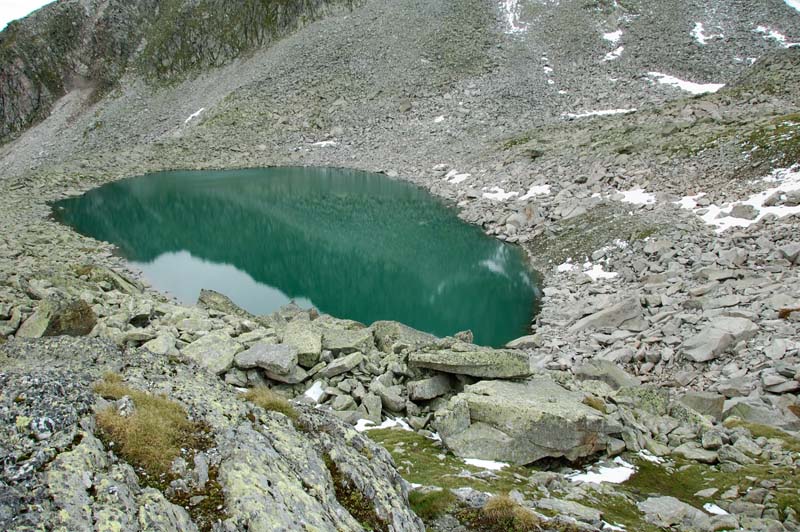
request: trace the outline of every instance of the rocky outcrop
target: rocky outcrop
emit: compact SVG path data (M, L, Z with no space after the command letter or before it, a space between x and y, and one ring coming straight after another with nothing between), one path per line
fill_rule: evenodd
M435 425L446 446L459 456L467 458L482 458L518 464L528 464L548 457L575 460L586 457L605 449L610 435L620 432L621 428L608 420L601 412L583 404L584 394L568 391L549 379L534 378L524 383L514 383L499 381L484 381L465 387L464 393L457 395L451 399L446 409L437 411Z
M409 510L405 486L386 451L326 413L297 406L299 418L294 425L285 415L267 411L241 400L234 391L210 373L190 365L172 364L167 359L144 350L132 350L123 355L114 345L97 339L64 338L11 341L0 347L0 357L3 361L0 436L0 463L4 464L0 474L0 525L5 530L36 528L150 530L197 530L197 504L205 497L197 482L219 484L218 507L211 523L221 530L251 529L266 530L357 530L362 526L347 508L347 501L337 499L337 483L346 483L354 494L359 492L387 531L424 531L421 521ZM206 425L212 443L190 466L177 459L173 471L176 476L167 489L148 488L148 481L98 438L92 413L108 407L108 403L92 392L91 383L124 366L121 375L127 387L162 394L180 402L192 418Z
M529 358L522 352L487 349L483 349L463 344L455 344L452 349L409 354L409 364L413 367L424 368L449 373L485 378L518 378L530 375Z

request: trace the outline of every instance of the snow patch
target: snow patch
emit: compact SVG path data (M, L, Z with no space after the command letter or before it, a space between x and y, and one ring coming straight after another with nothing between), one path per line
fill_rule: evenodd
M620 29L616 30L616 31L603 34L603 39L613 44L617 44L621 39L624 32Z
M616 193L622 196L621 201L627 203L642 205L652 204L656 202L656 198L654 194L646 192L644 189L638 188L627 191L618 192Z
M625 532L626 530L627 529L623 526L618 524L613 524L603 521L603 526L602 530L607 530L615 532Z
M703 509L709 513L713 515L729 515L729 513L715 504L711 503L707 503L703 505Z
M567 259L567 261L557 266L557 270L559 273L563 273L571 271L575 268L575 265L571 263L571 259Z
M529 26L526 23L522 22L520 17L521 11L520 0L500 0L501 7L506 25L506 34L516 34L526 32Z
M638 452L638 456L643 459L649 462L654 463L660 464L666 462L663 458L656 456L646 450L642 450Z
M598 484L604 482L620 484L626 481L634 474L636 470L635 466L627 462L620 457L616 457L613 461L616 466L599 466L596 471L589 471L567 475L573 482L582 482Z
M606 62L618 59L622 54L624 50L624 46L619 46L614 50L610 52L605 55L602 61Z
M692 37L700 44L705 45L710 41L716 39L724 39L724 34L720 33L710 34L706 34L704 26L702 22L697 22L691 32Z
M321 141L313 143L312 146L317 147L332 147L337 145L339 144L335 141L331 140L327 140L325 141Z
M784 0L785 3L789 6L793 8L798 11L800 11L800 0Z
M604 116L633 113L638 109L632 108L630 109L616 109L602 110L592 111L581 113L568 113L562 114L562 117L569 119L574 119L597 116Z
M617 277L619 274L616 272L606 272L601 264L593 264L590 262L588 262L583 265L584 266L583 273L588 276L594 281L605 279L611 279Z
M509 466L509 464L505 463L487 460L475 459L465 459L464 462L468 465L476 467L493 471L499 471L504 468Z
M406 431L414 431L403 418L395 418L393 419L387 419L379 425L375 425L375 423L370 420L364 419L359 419L354 427L357 432L362 432L370 430L375 430L391 428L399 428Z
M543 185L535 185L530 188L526 194L518 198L517 201L524 201L539 195L548 195L551 193L551 189L550 185L547 184Z
M189 116L185 121L184 124L187 124L194 119L199 117L205 110L205 108L202 108L197 111Z
M453 169L446 174L444 179L451 184L458 184L463 182L472 176L468 173L459 173L457 170Z
M324 393L324 389L323 385L321 381L316 381L309 389L305 391L304 396L310 399L316 403L319 403L321 398Z
M669 85L694 94L701 94L714 93L720 90L725 84L713 84L715 83L700 84L683 80L669 75L657 72L648 72L648 76L656 79L657 83Z
M786 48L800 46L800 43L791 43L787 42L787 38L781 33L775 30L773 30L765 26L757 26L754 32L764 35L764 39L775 40L781 47Z
M506 192L501 188L497 186L494 186L490 188L483 187L484 192L482 197L495 201L506 201L514 197L519 195L519 193L514 191L510 192Z
M434 123L440 123L444 121L445 120L445 116L443 115L439 115L441 116L437 116L434 120Z

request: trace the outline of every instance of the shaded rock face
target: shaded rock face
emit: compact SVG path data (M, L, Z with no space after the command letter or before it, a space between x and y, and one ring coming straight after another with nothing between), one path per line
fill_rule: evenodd
M218 514L219 530L358 530L362 527L337 498L337 482L362 495L380 522L390 531L424 531L424 526L408 507L406 488L386 451L335 418L312 408L297 407L298 421L294 424L282 414L268 412L240 399L234 391L209 372L188 364L175 364L144 349L130 349L124 354L110 342L95 339L62 337L36 340L12 340L1 346L0 399L0 523L1 529L130 530L198 530L192 508L179 506L168 492L146 487L134 468L113 453L95 434L93 412L106 407L90 386L107 371L120 371L127 386L151 393L162 393L182 406L190 417L207 425L214 446L204 452L203 466L197 461L178 479L191 485L214 470L223 495Z
M465 387L465 391L451 399L448 408L437 412L435 424L446 446L459 456L470 458L478 457L524 465L549 457L558 458L563 457L571 461L597 453L605 448L611 434L618 433L621 429L612 423L600 412L583 404L584 394L568 391L547 378L533 378L523 383L496 381L484 381Z
M75 336L84 336L89 334L97 323L97 318L93 310L84 300L73 300L69 301L56 299L42 301L35 313L22 324L16 335L22 338L37 338L45 336L58 336L62 335Z
M409 356L409 365L413 367L430 369L447 373L466 375L485 378L516 378L530 375L529 358L526 354L521 352L487 349L483 349L465 344L456 344L452 350L441 350L429 352L413 353Z

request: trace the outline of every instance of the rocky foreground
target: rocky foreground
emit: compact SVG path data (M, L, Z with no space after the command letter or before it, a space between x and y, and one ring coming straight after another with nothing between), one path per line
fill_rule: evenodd
M7 32L0 47L33 82L19 87L3 82L1 94L16 94L1 130L15 137L0 148L0 431L0 523L5 529L226 530L487 530L485 510L499 507L487 494L502 494L527 513L525 530L800 530L800 197L800 47L800 15L785 2L520 2L373 0L316 12L301 25L289 12L275 42L256 31L233 47L221 19L193 17L206 3L153 18L145 1L135 11L118 2L98 12L96 3L64 2L15 28L18 33L61 35L52 22L85 15L108 33L93 38L91 24L79 26L84 39L56 64L37 65L35 50L15 48ZM229 168L291 164L355 167L409 180L456 204L462 217L504 240L522 244L544 278L544 300L530 334L496 350L473 345L468 332L443 340L388 321L368 325L288 307L270 316L251 316L218 293L204 292L196 306L178 305L146 287L107 244L95 242L51 221L49 202L122 177L171 168ZM125 446L157 405L155 423L166 415L186 431L161 461ZM92 78L101 44L132 23L157 48L119 48L110 69ZM179 28L195 18L222 29L215 39L152 40L165 23ZM30 92L52 67L72 81ZM662 71L698 82L686 89L659 82ZM69 76L75 73L111 85L98 92ZM266 388L279 395L248 394Z

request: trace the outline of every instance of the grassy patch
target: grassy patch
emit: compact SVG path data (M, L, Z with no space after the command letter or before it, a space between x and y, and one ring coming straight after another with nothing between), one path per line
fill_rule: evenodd
M532 469L521 467L508 467L481 478L474 475L487 472L481 469L468 465L462 460L448 452L435 442L414 432L397 429L382 429L364 432L372 439L390 452L400 473L407 481L426 486L433 486L446 489L453 488L468 487L496 494L517 490L523 493L531 488L524 479L530 476ZM465 471L469 472L470 476L462 475Z
M578 532L579 528L568 525L544 521L533 513L520 505L507 495L500 495L491 498L483 508L479 510L466 509L458 512L457 516L473 530L481 532L534 532L541 531Z
M770 439L777 439L781 441L784 449L800 454L800 440L781 430L773 427L749 422L736 418L729 418L724 423L727 428L735 428L739 427L747 429L754 438L764 437Z
M254 404L268 411L278 412L285 415L294 421L298 418L298 413L286 398L264 386L257 386L245 392L244 398Z
M445 489L427 492L414 491L409 494L409 502L411 507L417 515L426 522L432 521L445 513L452 508L457 505L457 499L449 490Z
M388 532L388 527L386 523L378 517L370 500L359 490L354 486L352 482L341 473L336 464L331 457L326 455L324 458L326 466L332 477L335 489L335 495L339 503L362 525L364 529L382 532Z
M743 146L743 151L749 155L752 162L759 162L768 163L773 167L788 167L800 161L800 112L779 117L771 122L755 130L746 137Z
M213 446L207 427L200 423L189 420L185 411L180 405L162 396L157 396L129 387L118 374L110 373L94 385L94 391L105 399L118 400L126 396L131 398L136 409L131 415L124 417L113 407L100 412L96 416L98 431L101 440L117 454L132 465L148 485L164 492L172 480L177 478L170 470L173 461L181 455L190 463L198 451L206 450ZM212 466L209 470L209 480L203 488L187 492L181 492L169 497L170 501L185 507L201 530L210 530L220 517L220 508L224 502L223 490L216 480L217 474L216 468ZM197 496L203 497L201 501L192 505L189 500Z

